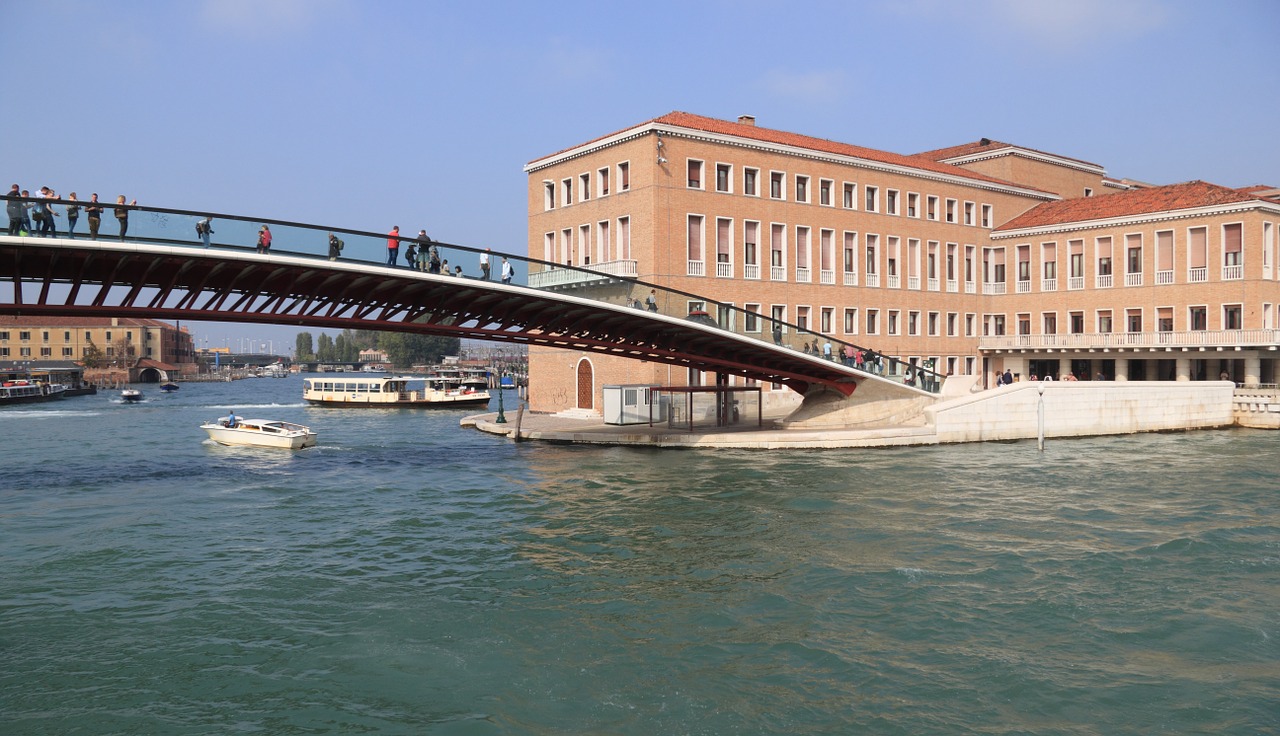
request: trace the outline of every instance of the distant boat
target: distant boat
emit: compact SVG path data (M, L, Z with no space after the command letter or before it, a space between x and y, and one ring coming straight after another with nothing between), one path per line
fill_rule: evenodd
M213 441L221 445L236 446L250 446L289 449L299 449L316 445L318 435L306 426L275 420L249 419L237 419L233 425L229 417L207 422L201 425Z
M42 402L60 399L64 397L66 388L63 384L54 384L24 380L4 381L0 386L0 406L12 404Z
M140 390L131 388L126 388L121 391L120 397L123 402L128 403L134 403L142 401L143 397L143 394Z
M313 404L338 406L446 408L487 405L490 399L485 371L443 370L426 377L400 376L323 379L309 378L304 380L303 399Z
M164 382L159 387L160 391L165 393L169 393L177 391L180 389L179 385L173 382Z

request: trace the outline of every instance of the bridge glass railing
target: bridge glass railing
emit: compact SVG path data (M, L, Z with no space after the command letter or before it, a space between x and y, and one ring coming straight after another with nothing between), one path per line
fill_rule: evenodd
M852 371L876 375L930 392L939 392L942 380L931 361L904 360L773 317L638 279L636 261L619 260L578 267L551 263L516 253L431 240L419 241L417 230L401 227L396 262L391 268L443 273L462 278L482 278L481 257L487 252L490 265L489 280L502 281L505 260L511 266L511 284L575 296L600 302L685 319L811 355L816 360L829 360L843 364ZM196 224L207 219L210 224L209 249L227 251L254 251L265 228L271 232L270 254L388 266L388 233L324 226L230 214L135 205L128 206L127 241L200 248L206 247ZM56 215L52 220L55 237L89 239L88 201L44 200ZM110 203L99 203L103 208L97 239L121 240L115 199ZM69 232L67 206L80 205L74 229ZM409 252L418 250L425 245L429 255L408 262ZM331 256L331 236L341 242L341 250ZM3 197L29 206L37 200ZM433 267L432 251L441 264Z

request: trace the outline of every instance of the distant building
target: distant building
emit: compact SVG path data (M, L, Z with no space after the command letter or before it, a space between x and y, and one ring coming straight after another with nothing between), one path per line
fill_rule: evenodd
M145 361L183 372L196 372L194 343L188 330L158 320L126 318L12 316L0 316L0 360L41 361L98 361L100 367L116 366L121 369L134 368Z
M1264 184L1237 189L1200 182L1160 186L1111 177L1096 163L988 139L919 154L903 155L758 126L750 115L729 121L676 112L568 148L526 164L530 257L641 280L713 299L746 310L709 315L726 326L768 339L768 319L777 319L911 363L930 361L940 373L995 375L1007 369L1023 375L1131 380L1216 380L1223 374L1242 384L1276 383L1280 312L1280 191ZM713 379L693 371L592 353L530 347L531 408L541 411L580 409L599 412L603 384L709 384ZM530 285L571 286L577 272L554 270L530 274ZM704 304L690 300L667 313L700 312ZM789 390L765 385L766 394Z

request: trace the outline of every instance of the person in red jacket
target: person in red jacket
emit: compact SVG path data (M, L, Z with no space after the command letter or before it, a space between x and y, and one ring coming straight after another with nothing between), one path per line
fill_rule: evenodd
M272 241L272 234L267 225L263 225L260 229L257 246L257 252L260 254L268 254Z
M387 260L386 265L390 267L394 267L398 256L399 248L399 228L397 224L388 234L387 247Z

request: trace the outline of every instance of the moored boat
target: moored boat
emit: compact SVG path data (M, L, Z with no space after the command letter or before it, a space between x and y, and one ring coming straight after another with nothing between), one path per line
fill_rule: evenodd
M308 378L304 380L303 399L313 404L335 406L448 408L487 405L490 399L483 373L456 371L420 377L406 376L331 378Z
M66 389L65 385L23 380L14 380L12 381L4 381L0 386L0 406L10 404L42 402L60 399L64 397Z
M207 422L201 425L212 440L218 444L232 446L251 446L290 449L299 449L316 445L318 435L307 426L277 420L245 419L225 417Z

